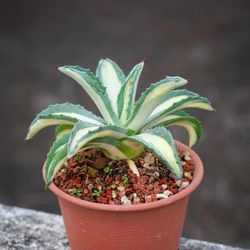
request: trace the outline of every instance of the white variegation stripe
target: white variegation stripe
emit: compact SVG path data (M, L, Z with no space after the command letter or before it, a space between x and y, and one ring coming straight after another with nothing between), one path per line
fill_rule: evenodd
M117 98L122 84L125 79L124 75L121 76L122 73L120 69L119 76L117 70L118 65L114 64L115 63L108 59L103 59L99 61L99 62L97 70L97 75L99 79L106 88L107 93L114 111L117 115L118 113L117 102Z
M127 121L133 110L136 94L138 82L142 71L144 66L144 62L138 63L140 64L135 65L133 69L132 69L127 77L125 82L121 88L118 97L117 101L118 111L120 119L120 121L122 124Z
M59 131L56 131L56 139L57 139L62 136L66 134L69 134L72 130L73 127L69 127L71 128L65 128Z
M196 108L203 109L208 111L212 111L214 110L210 104L197 101L195 101L185 104L181 105L180 108L180 109L185 108Z
M165 110L166 110L171 107L174 103L179 102L188 98L188 96L187 95L183 95L181 96L177 96L166 101L161 104L155 108L153 112L150 114L149 118L155 115L156 114L158 114Z
M82 106L69 103L62 103L60 104L50 105L39 113L32 122L29 128L29 130L26 139L30 139L37 133L42 129L49 126L58 125L73 125L79 120L86 124L103 125L105 124L105 121L101 118L95 115L82 107Z
M65 145L66 144L62 145L56 149L54 153L56 153L54 154L58 153L58 151L61 151L65 146Z
M178 122L172 123L166 126L168 127L173 126L177 126L175 125L183 127L188 131L189 139L189 147L190 147L194 146L197 142L198 140L198 136L193 124L191 122L181 121L182 122Z
M158 126L164 126L168 127L177 125L182 127L186 129L189 135L189 146L191 147L195 145L198 141L200 137L201 133L201 125L199 121L194 117L189 115L183 111L174 111L176 112L169 114L171 115L165 115L160 118L161 119L154 120L150 123L146 123L144 127L141 128L141 131L144 131L150 128Z
M81 121L89 123L95 125L103 125L103 123L95 119L75 113L63 112L58 112L53 113L53 115L57 115L60 116L60 115L69 117L74 118Z
M30 127L28 133L26 137L26 140L28 140L32 138L41 130L46 127L56 125L65 124L70 125L75 123L69 121L56 119L39 119Z
M78 130L75 134L71 142L70 143L70 148L69 146L70 151L74 149L76 146L77 145L78 145L80 140L91 131L98 129L100 127L96 127L97 126L93 127L88 127ZM82 140L81 143L83 147L84 145L83 141Z

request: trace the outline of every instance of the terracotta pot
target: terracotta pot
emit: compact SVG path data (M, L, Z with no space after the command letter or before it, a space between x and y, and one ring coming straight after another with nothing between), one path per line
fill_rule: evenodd
M73 197L63 192L53 184L50 185L50 190L57 195L64 221L70 245L73 250L113 250L155 250L174 250L178 249L180 237L182 233L189 196L197 187L201 181L203 176L203 165L198 155L188 147L179 142L176 142L177 146L185 150L190 152L191 156L195 163L195 167L194 178L191 184L185 189L179 193L166 199L160 200L155 202L130 206L110 205L93 203Z

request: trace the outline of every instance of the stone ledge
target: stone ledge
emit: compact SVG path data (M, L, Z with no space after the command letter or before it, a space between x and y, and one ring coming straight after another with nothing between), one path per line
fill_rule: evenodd
M46 249L53 250L70 250L66 236L62 217L58 215L35 211L33 210L7 206L0 204L0 249L11 250L42 250ZM219 244L196 240L182 238L180 244L180 250L242 250L242 248L236 248Z

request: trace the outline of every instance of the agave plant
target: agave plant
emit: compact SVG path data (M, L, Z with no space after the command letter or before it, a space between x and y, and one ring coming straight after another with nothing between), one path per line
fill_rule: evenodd
M208 100L193 92L184 89L180 90L173 90L186 84L188 81L178 76L168 76L158 82L154 83L142 93L139 99L135 101L136 93L138 82L145 62L141 62L134 67L126 77L123 72L115 62L109 59L100 60L95 74L88 69L82 68L78 66L65 66L57 68L63 73L67 75L79 83L92 99L98 108L103 118L100 117L88 111L82 106L69 103L51 105L46 109L39 113L33 121L30 126L26 139L30 139L42 129L49 126L57 125L56 132L56 139L51 148L47 156L46 165L46 186L50 185L55 175L66 160L83 150L90 148L97 148L103 151L106 156L114 160L119 160L124 159L128 161L128 165L134 173L139 174L135 165L132 159L140 155L143 151L145 147L159 157L176 178L181 178L183 174L180 160L171 134L167 128L170 126L177 125L183 127L188 131L189 137L189 146L191 147L197 143L201 134L201 127L200 123L196 118L185 113L182 109L189 108L197 108L207 110L213 110Z

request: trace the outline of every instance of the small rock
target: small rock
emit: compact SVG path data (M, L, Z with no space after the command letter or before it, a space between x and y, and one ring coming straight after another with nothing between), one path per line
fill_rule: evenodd
M150 183L154 182L155 181L155 177L154 176L150 176L149 180L147 181Z
M119 193L119 197L121 197L125 196L126 192L124 191L123 191Z
M158 172L154 172L154 175L158 178L160 175Z
M93 168L89 168L88 170L88 174L92 177L97 177L98 175L98 170Z
M191 160L190 153L188 152L186 152L184 158L186 161L190 161Z
M185 172L184 175L184 177L191 181L193 178L190 172Z
M155 159L152 153L146 153L145 157L144 158L144 162L149 164L150 165L154 163L155 161Z
M132 205L132 203L128 198L127 196L123 196L122 198L121 196L121 201L122 205Z
M85 195L89 193L89 190L86 188L84 188L83 192Z
M117 196L115 190L112 190L112 197L114 200Z
M177 186L180 187L182 183L182 181L181 180L177 180L176 183Z
M120 186L116 188L120 191L121 191L121 192L125 190L125 188L126 187Z
M167 190L166 190L162 193L165 195L169 197L169 196L173 194L171 191Z
M109 195L113 196L112 195L112 190L106 190L106 194Z
M134 196L133 202L137 202L135 203L140 202L140 199L137 195L135 198Z
M165 199L169 197L163 194L158 194L156 195L157 199Z
M188 181L184 181L183 183L182 181L180 188L183 189L189 186L190 183Z
M134 177L129 180L134 184L137 182L136 177L135 179Z
M154 189L154 185L153 184L149 184L147 187L147 190L153 190Z
M96 159L95 158L94 165L96 169L102 169L107 165L107 161L105 157L101 157Z
M149 196L145 196L145 201L146 203L154 201L153 200L153 198L150 194Z
M89 184L88 185L88 189L91 190L93 190L91 189L95 186L91 183Z
M155 181L153 185L154 187L158 187L159 186L159 182L157 181Z
M95 180L96 185L97 184L101 184L102 180L101 177L96 177Z
M118 184L121 180L121 177L119 176L115 176L115 180Z
M73 173L76 174L78 173L79 169L79 167L75 167L73 170Z
M148 163L144 163L142 166L145 168L150 169L151 169L151 168Z

